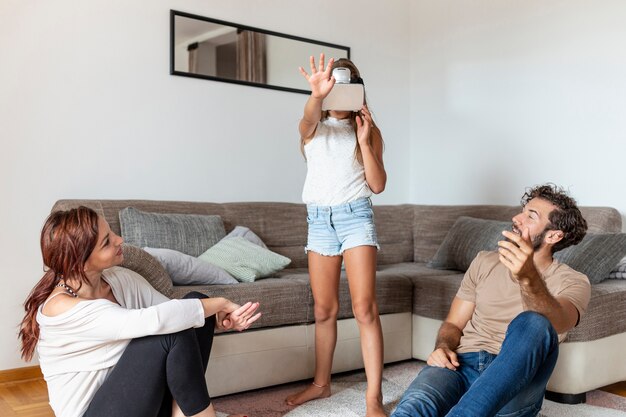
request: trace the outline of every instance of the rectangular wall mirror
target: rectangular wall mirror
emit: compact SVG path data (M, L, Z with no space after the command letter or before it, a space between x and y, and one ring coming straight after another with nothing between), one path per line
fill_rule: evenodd
M312 55L318 57L322 51L329 58L350 58L350 47L348 47L284 34L223 21L178 11L170 10L170 70L171 74L294 92L309 94L308 85L298 70L300 66L308 68L308 58Z

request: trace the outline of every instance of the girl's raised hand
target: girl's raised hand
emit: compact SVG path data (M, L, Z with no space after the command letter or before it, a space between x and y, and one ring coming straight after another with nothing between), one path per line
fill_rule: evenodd
M373 125L373 121L370 113L366 105L363 106L356 117L357 131L357 138L360 146L370 146L370 140L369 142L371 126Z
M310 84L312 96L321 99L325 98L330 92L334 85L335 81L334 77L332 77L332 66L334 62L333 58L330 59L325 69L324 68L324 53L320 54L319 68L316 67L314 57L310 55L310 60L311 76L306 72L303 67L299 67L300 72Z

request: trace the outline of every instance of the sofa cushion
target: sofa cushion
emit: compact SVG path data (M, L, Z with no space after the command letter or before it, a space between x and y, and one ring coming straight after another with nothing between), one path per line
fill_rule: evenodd
M624 257L612 270L609 274L609 279L626 279L626 257Z
M146 247L142 248L160 262L167 271L172 280L175 285L197 285L238 284L237 280L227 272L218 266L211 264L200 259L174 250L161 248L150 248Z
M432 259L428 263L429 267L437 269L451 269L463 271L467 270L473 260L480 251L491 251L496 250L498 241L503 240L502 230L511 230L511 222L507 222L474 218L465 216L461 216L455 222L448 233Z
M464 273L443 270L439 270L440 274L429 274L425 271L416 271L416 274L410 279L414 287L413 293L412 304L413 314L437 320L445 320L449 311L452 302L460 286Z
M404 263L402 264L393 264L380 266L376 274L376 294L379 312L381 314L386 314L407 312L411 312L411 302L413 289L411 282L406 273L409 264ZM342 270L339 286L339 299L340 305L338 315L338 319L350 318L354 317L352 309L350 292L346 272Z
M304 272L298 274L286 275L281 278L268 278L251 283L242 283L235 285L189 286L173 286L172 298L181 298L190 291L197 291L212 297L224 297L240 305L248 301L258 301L260 305L259 310L263 315L251 327L256 328L313 323L314 319L312 312L312 300L308 277Z
M579 325L570 331L566 340L568 342L578 342L589 341L599 339L613 335L626 332L626 282L619 280L607 280L591 286L591 296L589 304L585 314L581 318Z
M264 243L252 230L247 227L243 226L236 226L233 230L226 235L225 238L242 237L251 242L267 250L267 246Z
M167 272L159 262L151 255L142 249L128 244L123 244L122 248L124 260L120 266L132 270L140 275L144 278L158 291L167 297L172 298L173 286L172 281Z
M617 233L613 234L589 234L577 245L571 246L556 253L555 258L587 276L591 284L597 284L608 278L611 271L626 254L626 234L622 233Z
M412 231L414 211L413 207L409 205L374 205L373 207L377 236L380 249L377 255L377 263L380 265L401 263L413 261L413 235Z
M192 214L168 214L145 212L128 206L119 212L121 230L122 236L128 244L140 247L165 248L175 250L193 256L198 256L216 243L225 236L224 226L220 216Z
M428 262L434 255L450 229L458 217L463 216L504 221L511 221L512 217L520 212L520 206L482 205L468 205L450 206L440 205L436 206L424 205L414 205L414 221L413 225L414 257L414 262ZM622 221L620 212L614 208L604 207L579 207L589 226L588 233L620 233Z
M304 251L307 239L306 205L302 204L271 202L242 202L240 203L227 203L220 205L223 210L222 218L227 232L233 229L238 225L244 225L252 230L264 242L268 249L291 259L290 268L307 267L307 256Z
M199 259L218 266L226 271L238 280L242 282L252 282L256 279L267 277L284 268L292 261L288 258L280 255L253 243L242 237L233 237L231 238L223 239L199 256Z
M430 206L421 205L414 206L415 214L415 220L413 225L414 239L414 262L428 262L435 254L446 236L453 225L459 217L464 216L482 219L486 219L511 222L512 217L520 212L519 206L480 205L474 206Z

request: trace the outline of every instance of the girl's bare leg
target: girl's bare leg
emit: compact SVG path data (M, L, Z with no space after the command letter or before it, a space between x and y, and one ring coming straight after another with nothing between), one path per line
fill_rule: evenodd
M383 353L383 339L378 307L376 299L375 285L376 271L376 260L377 248L372 246L360 246L344 251L344 257L352 301L353 312L359 327L362 353L367 381L366 403L367 411L366 417L379 417L386 416L382 403L382 375L384 358Z
M337 338L337 316L339 307L338 292L342 256L325 256L309 251L308 258L310 281L314 302L315 326L315 374L313 383L304 390L288 397L285 402L289 405L298 405L314 399L327 397L331 395L330 382L333 356Z

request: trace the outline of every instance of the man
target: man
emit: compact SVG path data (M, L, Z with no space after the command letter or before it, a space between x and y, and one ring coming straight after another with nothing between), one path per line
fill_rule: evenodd
M453 301L448 315L439 331L435 348L427 360L428 366L422 370L404 394L392 417L459 416L465 417L508 416L536 416L540 410L548 381L558 357L558 344L579 321L587 306L590 296L590 285L586 276L553 259L553 253L580 242L586 233L587 225L574 200L555 185L542 185L527 191L522 198L523 212L513 217L512 231L504 231L497 251L479 253L470 266Z

